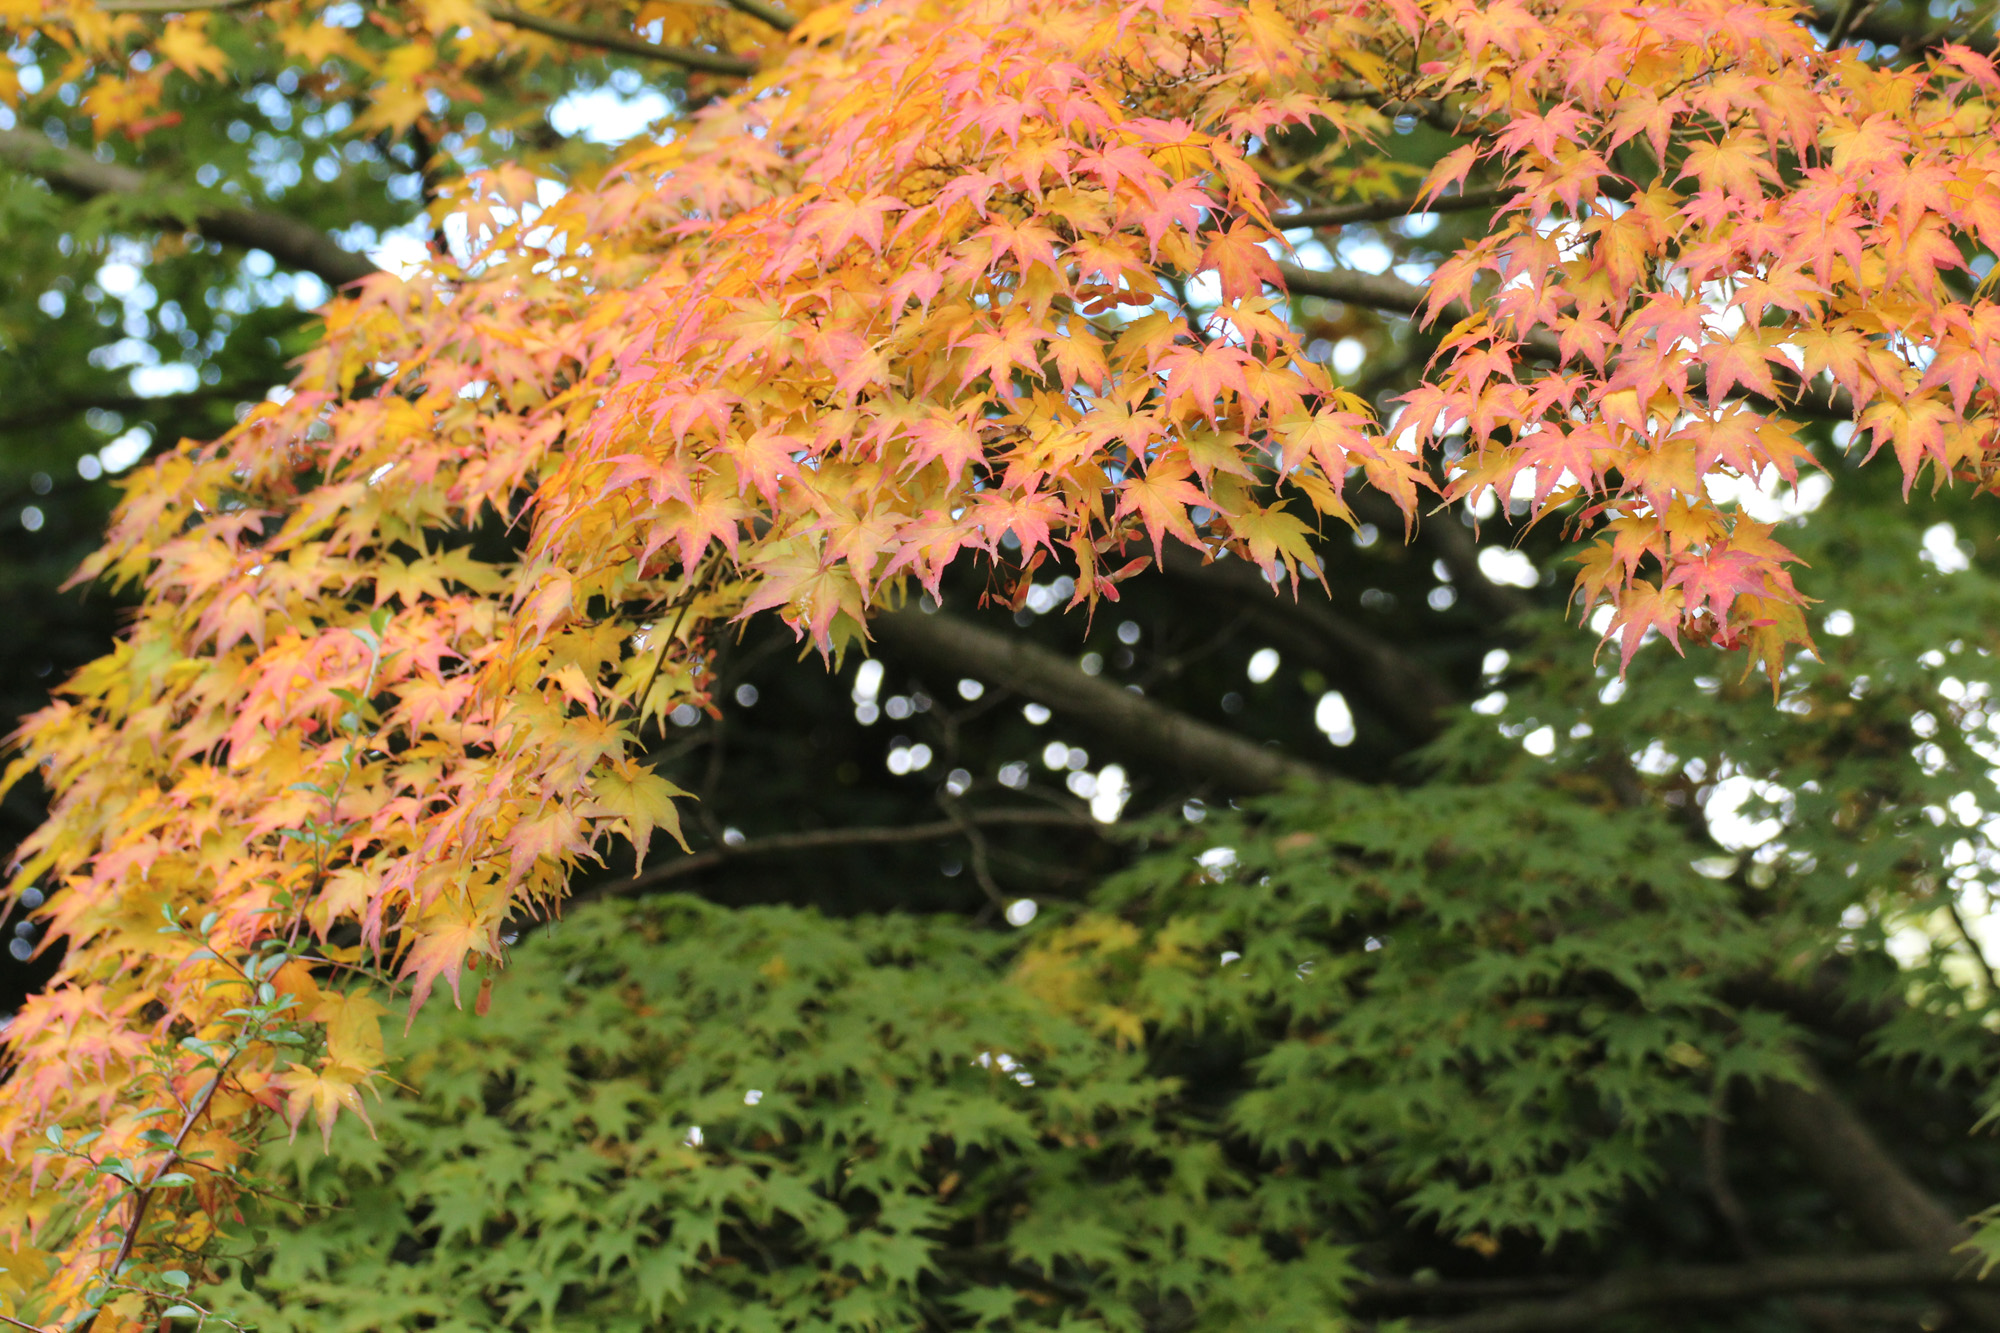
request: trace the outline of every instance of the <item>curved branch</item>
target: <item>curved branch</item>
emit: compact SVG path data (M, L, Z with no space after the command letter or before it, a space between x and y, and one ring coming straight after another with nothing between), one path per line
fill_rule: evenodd
M1161 763L1238 791L1271 790L1293 782L1334 780L1331 773L1313 764L1188 717L1136 693L1088 674L1064 657L1037 645L942 613L927 614L914 608L878 616L869 625L890 651L994 682L1039 701L1072 721L1104 735L1131 756Z
M790 32L798 22L798 18L769 0L725 0L729 7L755 18L783 32Z
M1820 1073L1801 1057L1805 1083L1769 1081L1761 1092L1775 1128L1859 1226L1879 1242L1909 1248L1940 1265L1963 1269L1972 1261L1957 1253L1972 1237L1962 1218L1930 1195L1904 1171L1855 1112L1831 1090ZM2000 1295L1958 1294L1952 1303L1970 1324L1989 1330L2000 1330Z
M1177 547L1167 552L1161 571L1170 578L1202 590L1239 608L1248 606L1263 632L1280 641L1278 646L1312 661L1348 682L1402 730L1423 741L1441 731L1441 713L1459 700L1453 690L1428 666L1338 613L1325 601L1324 592L1308 601L1305 594L1290 596L1268 583L1248 562L1225 558L1203 564L1195 553Z
M1462 301L1448 302L1433 318L1428 316L1429 289L1386 275L1376 275L1349 269L1313 270L1280 261L1276 263L1284 291L1373 309L1447 327L1469 317L1472 312ZM1790 403L1775 402L1748 391L1737 390L1741 397L1765 410L1800 414L1827 419L1852 421L1856 415L1853 402L1846 390L1802 383L1796 374L1773 366L1774 380L1794 397ZM1531 330L1521 343L1538 358L1559 364L1571 359L1563 353L1559 339L1544 328ZM1703 379L1698 368L1689 376L1690 387L1698 387Z
M319 229L286 214L240 208L215 208L197 215L191 222L162 212L146 219L146 225L172 230L185 229L225 244L264 251L286 267L314 273L336 289L380 271L371 260L341 247ZM104 163L77 149L60 146L38 132L0 129L0 162L42 179L54 190L84 200L105 196L143 196L156 190L153 180L139 170L113 163Z
M1870 13L1849 20L1845 27L1844 37L1865 39L1879 45L1894 46L1904 52L1928 50L1949 42L1965 46L1988 56L2000 54L2000 40L1993 31L1952 31L1957 21L1947 21L1928 31L1916 31ZM1816 4L1812 11L1816 26L1832 31L1840 24L1842 6L1838 4Z
M1436 1333L1537 1333L1593 1327L1608 1316L1640 1307L1730 1302L1803 1292L1879 1288L1935 1288L1976 1284L1966 1262L1924 1253L1902 1253L1775 1258L1731 1266L1667 1267L1614 1274L1570 1296L1544 1301L1524 1302L1431 1324Z
M824 829L774 835L732 846L717 847L653 867L628 880L582 889L571 895L572 902L598 897L626 897L649 891L665 883L729 863L753 857L843 847L874 846L930 841L974 834L979 827L1030 826L1096 830L1097 825L1078 816L1055 810L993 810L965 813L958 819L913 825Z
M249 7L257 0L99 0L97 7L100 12L112 14L168 14L207 11L223 11Z
M695 71L734 77L746 77L756 72L759 63L748 58L727 53L653 44L635 34L576 25L505 6L489 6L486 11L495 20L542 35L574 44L667 63Z
M1422 214L1482 211L1496 207L1520 193L1518 188L1484 190L1427 200L1414 197L1303 209L1290 213L1273 215L1273 220L1283 229L1332 227L1351 223L1389 220Z

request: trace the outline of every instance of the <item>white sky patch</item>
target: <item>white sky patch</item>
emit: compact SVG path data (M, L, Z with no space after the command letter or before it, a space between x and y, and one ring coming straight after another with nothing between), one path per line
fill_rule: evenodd
M551 125L564 137L579 137L594 143L623 143L647 132L650 127L670 114L672 106L667 96L650 89L622 93L616 86L606 85L597 88L572 92L551 106L548 114Z
M1723 778L1716 783L1704 807L1704 812L1712 835L1719 844L1733 851L1743 851L1760 846L1778 836L1784 828L1783 816L1793 805L1790 793L1775 784L1738 774ZM1759 810L1776 807L1776 813L1745 813L1744 807L1754 803Z
M1785 484L1779 477L1775 466L1769 466L1754 480L1719 471L1704 475L1703 483L1710 499L1719 505L1735 504L1741 512L1760 522L1776 523L1804 516L1819 509L1832 489L1832 480L1823 473L1812 472L1802 475L1796 485Z
M1490 546L1481 548L1478 553L1477 564L1482 574L1490 581L1497 584L1525 589L1535 587L1539 580L1539 573L1533 562L1528 556L1516 549Z
M1926 529L1921 540L1922 549L1919 558L1943 574L1962 572L1970 567L1970 554L1966 544L1959 540L1954 527L1949 523L1938 523Z
M100 449L96 456L105 472L115 474L130 468L144 457L152 442L150 433L143 427L135 426L114 439Z
M1394 261L1394 254L1379 238L1363 233L1350 238L1343 236L1336 244L1336 254L1339 264L1373 275L1385 274Z
M1336 747L1344 747L1352 744L1356 737L1353 715L1347 701L1339 691L1329 691L1322 694L1315 707L1314 724Z

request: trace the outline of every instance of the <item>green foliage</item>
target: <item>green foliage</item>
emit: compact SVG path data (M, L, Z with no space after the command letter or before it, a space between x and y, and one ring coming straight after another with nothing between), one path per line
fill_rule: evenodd
M374 1111L378 1140L343 1128L329 1158L307 1142L267 1150L277 1192L307 1201L303 1219L270 1207L239 1268L254 1291L224 1306L270 1330L886 1327L1321 1328L1379 1273L1408 1271L1436 1252L1615 1250L1673 1211L1692 1142L1738 1091L1792 1073L1798 1052L1846 1058L1805 1010L1881 1014L1855 1055L1922 1087L1985 1085L1993 1073L1986 982L1945 904L1982 891L1979 786L2000 599L1975 514L1951 500L1906 509L1843 475L1834 499L1791 535L1855 626L1788 668L1776 708L1762 684L1711 679L1716 660L1652 650L1619 686L1575 627L1551 618L1516 643L1491 697L1427 753L1428 779L1411 788L1328 784L1136 830L1153 848L1086 896L1007 936L952 918L718 906L683 898L586 906L523 943L485 1018L431 1008L404 1042L398 1068L413 1090ZM1941 521L1980 538L1968 567L1937 568ZM1925 1159L1974 1180L1991 1168L1972 1144ZM1555 737L1547 755L1521 747L1542 726ZM1753 1205L1797 1210L1788 1192ZM1717 791L1743 802L1724 820Z
M1208 825L1234 852L1191 865L1184 847L1150 859L1106 889L1100 906L1007 940L948 921L882 916L841 923L790 908L723 910L689 901L585 908L524 948L485 1019L433 1010L417 1022L401 1066L418 1093L380 1108L376 1143L344 1130L327 1160L313 1146L273 1147L266 1162L324 1217L275 1231L256 1285L277 1294L249 1314L268 1329L639 1327L664 1316L681 1328L1031 1324L1137 1329L1177 1310L1199 1327L1316 1327L1342 1295L1348 1246L1367 1241L1382 1208L1434 1218L1454 1235L1522 1229L1550 1239L1600 1226L1607 1205L1659 1175L1646 1150L1666 1125L1705 1116L1717 1078L1782 1071L1784 1023L1721 996L1725 979L1763 962L1764 940L1721 884L1690 872L1676 833L1657 820L1435 788L1424 793L1302 793Z

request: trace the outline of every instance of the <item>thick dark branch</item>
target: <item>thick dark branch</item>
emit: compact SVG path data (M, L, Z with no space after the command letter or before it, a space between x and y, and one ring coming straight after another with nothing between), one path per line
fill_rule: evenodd
M1277 265L1288 292L1341 302L1424 320L1429 300L1429 289L1386 275L1375 275L1345 268L1320 272L1281 262ZM1524 344L1538 357L1560 364L1564 359L1558 338L1543 329L1530 333ZM1453 301L1438 311L1437 319L1447 328L1469 317L1471 312L1462 302Z
M765 0L725 0L729 7L758 19L782 32L788 32L796 26L798 19L782 7Z
M1169 577L1205 591L1237 608L1249 608L1261 631L1277 641L1280 648L1340 677L1402 731L1419 740L1428 740L1441 729L1440 713L1458 700L1455 694L1431 669L1327 606L1324 591L1303 591L1296 597L1269 584L1253 566L1241 560L1224 559L1204 564L1196 554L1177 547L1168 552L1162 571Z
M1278 261L1277 265L1286 291L1400 315L1427 322L1429 289L1386 275L1373 275L1349 269L1318 271ZM1763 410L1825 419L1853 421L1855 414L1853 401L1844 389L1829 390L1818 384L1802 385L1797 376L1773 367L1774 377L1791 400L1779 403L1745 391L1739 396ZM1566 361L1558 337L1544 329L1533 329L1522 343L1536 357L1558 364ZM1448 328L1472 314L1462 302L1452 301L1437 312L1436 321ZM1698 389L1703 379L1698 370L1690 376L1690 386Z
M1911 28L1874 14L1864 14L1847 23L1844 35L1846 39L1863 39L1881 46L1893 46L1903 53L1928 50L1949 42L1965 46L1989 56L2000 54L2000 40L1993 31L1960 30L1960 20L1954 20L1923 30ZM1816 5L1813 13L1814 25L1831 32L1840 24L1842 6L1836 3Z
M238 208L218 208L201 213L189 223L163 213L147 219L147 225L170 229L191 229L210 239L230 245L263 250L286 267L313 273L337 288L379 271L370 260L340 247L324 233L301 220L279 213ZM44 180L54 189L77 198L142 195L154 191L154 184L140 171L113 163L103 163L76 149L59 146L41 134L20 130L0 130L0 161Z
M1763 1088L1763 1099L1775 1128L1856 1223L1878 1242L1917 1252L1941 1264L1956 1264L1960 1269L1974 1261L1958 1252L1971 1238L1961 1216L1938 1201L1904 1171L1854 1111L1830 1089L1822 1076L1807 1063L1805 1085L1772 1080ZM1958 1294L1952 1304L1976 1327L2000 1331L2000 1296Z
M844 847L875 846L942 840L965 835L969 827L1023 826L1092 829L1098 827L1087 818L1055 810L1006 809L964 812L961 820L902 826L855 827L814 830L768 836L733 846L723 846L658 864L629 880L608 882L572 895L578 901L596 897L626 897L654 890L660 885L726 864L754 857Z
M1263 791L1300 781L1328 781L1332 775L1315 765L1183 715L1137 693L1089 675L1064 657L1020 638L992 631L951 616L910 609L877 617L870 626L890 652L1000 685L1036 700L1075 723L1100 733L1131 757L1163 764L1235 791Z
M653 44L633 33L581 26L503 6L492 6L485 11L496 20L545 36L583 46L672 64L691 70L735 77L746 77L756 72L758 65L754 60L732 54Z
M189 12L230 10L248 7L257 0L99 0L97 7L101 12L116 14L168 14Z
M1415 197L1303 209L1290 213L1274 215L1273 220L1283 229L1331 227L1351 223L1381 221L1429 213L1446 213L1489 210L1518 195L1519 190L1510 188L1476 191L1424 201Z
M271 385L236 384L202 388L185 393L151 396L128 394L109 394L59 401L0 416L0 431L31 429L64 421L93 408L118 412L158 412L213 401L253 401L264 397Z
M1668 1267L1615 1274L1572 1295L1548 1301L1524 1302L1431 1324L1436 1333L1550 1333L1554 1330L1594 1327L1611 1315L1641 1307L1736 1302L1792 1293L1879 1288L1929 1288L1971 1284L1977 1281L1967 1262L1927 1253L1895 1253L1871 1255L1836 1255L1760 1260L1733 1266Z

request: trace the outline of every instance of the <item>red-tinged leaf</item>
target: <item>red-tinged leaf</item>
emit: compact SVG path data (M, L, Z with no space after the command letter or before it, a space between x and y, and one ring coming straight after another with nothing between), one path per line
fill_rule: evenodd
M1234 303L1258 297L1265 284L1282 285L1278 266L1263 245L1266 236L1261 229L1237 220L1224 231L1213 233L1201 257L1201 270L1212 270L1217 274L1225 301Z
M1317 559L1312 542L1312 530L1279 503L1263 508L1249 507L1226 518L1230 532L1244 543L1253 562L1266 569L1281 561L1296 586L1297 568L1302 564L1310 568L1317 567Z
M1179 345L1159 359L1160 370L1167 376L1166 396L1169 404L1181 417L1198 414L1212 425L1216 424L1219 411L1226 406L1225 397L1243 391L1245 387L1244 371L1251 358L1244 350L1219 341L1196 347Z
M962 389L985 377L998 389L1010 384L1013 371L1019 369L1039 378L1041 368L1037 346L1049 336L1044 329L1024 324L1009 324L996 331L980 331L968 334L959 345L967 351L958 387Z
M1191 471L1185 459L1170 457L1155 460L1142 476L1130 476L1118 487L1119 503L1116 511L1120 516L1137 513L1146 529L1157 559L1161 557L1163 536L1169 532L1190 546L1198 547L1202 544L1189 518L1189 509L1200 506L1213 507L1213 501L1188 481Z
M539 859L562 864L588 850L589 843L582 822L576 812L563 805L551 805L542 811L518 820L502 841L510 855L509 874L516 879L522 878Z
M1629 668L1630 662L1649 630L1657 630L1680 655L1685 655L1679 641L1683 593L1676 587L1662 588L1642 580L1633 582L1620 592L1615 603L1615 612L1605 632L1604 642L1618 641L1621 677Z
M940 409L933 408L909 430L912 466L923 467L935 462L942 463L952 485L958 483L966 467L984 460L984 448L977 432L958 418Z
M860 238L874 253L881 253L885 220L888 212L904 210L908 205L892 196L830 198L809 207L800 222L802 234L817 239L822 261L831 260L853 239Z
M1328 479L1337 486L1359 453L1372 450L1367 434L1368 419L1358 411L1322 411L1310 414L1295 414L1278 421L1272 430L1281 447L1281 469L1290 474L1308 457L1319 464Z
M373 1132L361 1094L368 1081L365 1072L333 1064L317 1070L295 1064L291 1069L272 1076L271 1085L285 1095L285 1116L294 1138L306 1114L310 1111L322 1133L324 1150L330 1151L332 1131L342 1110L352 1111Z
M1748 387L1772 400L1779 395L1768 362L1775 359L1786 365L1782 351L1766 345L1759 330L1747 326L1729 340L1703 343L1698 352L1706 371L1706 385L1710 406L1719 406L1738 385Z
M1779 182L1780 175L1763 140L1756 134L1740 130L1725 135L1720 141L1697 143L1688 150L1684 169L1679 179L1695 176L1704 189L1719 190L1730 195L1760 197L1765 182Z
M405 949L400 975L411 984L410 1022L426 1002L437 980L442 978L450 988L455 1004L459 1002L459 980L469 956L494 956L492 928L468 919L442 912L405 928L413 938Z

